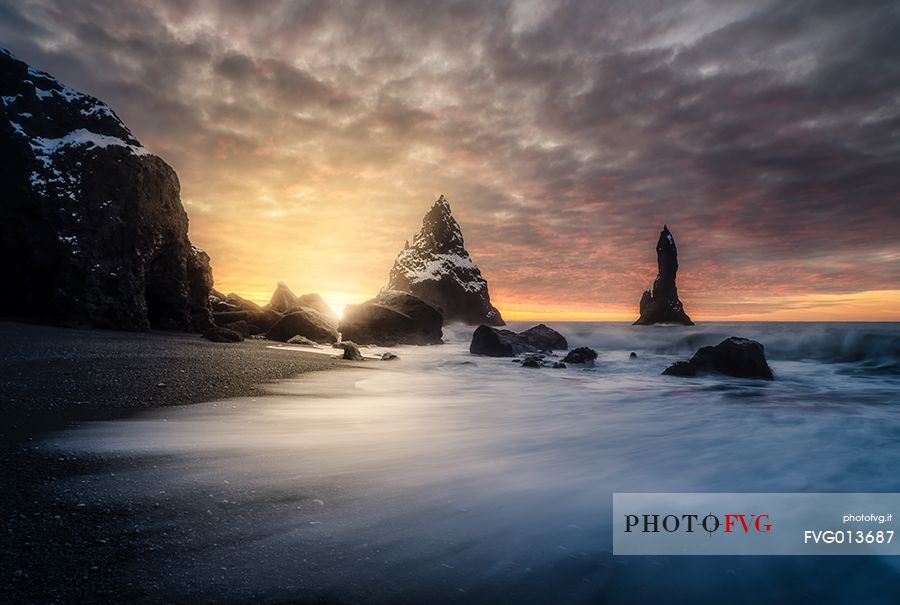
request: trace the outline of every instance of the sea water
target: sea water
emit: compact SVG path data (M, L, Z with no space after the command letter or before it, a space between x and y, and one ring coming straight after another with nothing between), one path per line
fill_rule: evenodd
M508 359L473 356L467 351L472 328L450 326L443 346L394 348L401 361L365 361L345 370L309 374L266 387L266 395L148 412L135 418L89 424L47 437L41 448L106 459L104 472L51 486L94 503L140 509L141 536L155 550L142 552L134 571L164 600L273 601L322 598L358 602L497 603L896 602L900 597L900 560L886 557L617 557L612 554L611 513L613 492L900 492L900 324L717 323L691 327L636 327L613 323L555 323L573 346L591 346L600 354L594 367L526 369ZM776 377L774 382L712 375L684 378L660 375L667 365L734 334L761 341Z

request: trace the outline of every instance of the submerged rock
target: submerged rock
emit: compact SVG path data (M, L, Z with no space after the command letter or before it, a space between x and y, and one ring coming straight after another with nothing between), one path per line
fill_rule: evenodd
M635 352L631 352L629 356L630 359L634 359L638 358L638 356Z
M381 359L383 361L391 361L397 360L401 359L395 354L391 352L386 352L382 354Z
M267 332L267 339L285 342L295 336L302 336L318 343L332 343L338 340L338 331L333 321L319 312L309 308L302 307L297 310L287 314L272 325Z
M542 362L536 358L530 357L521 362L522 367L534 368L538 368L542 367Z
M0 315L26 317L63 324L130 330L156 328L180 330L205 329L211 324L206 299L212 282L208 256L193 247L188 237L188 218L181 202L178 176L168 164L144 147L110 107L95 98L67 87L52 76L14 58L7 50L0 50L0 189L0 224L4 225L0 246L4 291L15 295L0 296Z
M676 275L678 269L677 250L673 236L665 225L660 234L656 249L658 264L658 274L650 289L644 292L640 301L640 316L633 325L648 325L660 323L673 323L685 325L695 325L685 312L677 294Z
M566 363L557 361L553 363L552 368L557 369L563 369L567 368L567 367Z
M382 290L377 297L363 303L346 306L339 328L342 336L360 344L373 344L387 346L402 344L429 345L442 343L442 334L443 318L440 312L421 299L407 292L391 290Z
M581 364L592 363L597 359L598 355L596 351L588 347L579 347L570 351L569 351L562 361L566 363Z
M737 337L730 337L717 345L700 348L689 361L676 362L664 370L663 374L678 376L694 376L699 372L716 372L736 377L757 378L773 380L774 376L765 357L763 345L756 341L750 339Z
M470 352L474 354L496 357L513 357L525 353L568 348L567 340L560 334L542 323L520 333L484 325L479 326L474 332L470 346Z
M442 194L424 217L422 227L414 237L412 245L407 244L398 256L390 272L387 289L410 292L442 312L445 321L460 321L470 324L505 325L498 310L491 305L487 282L465 248L460 226L452 215L448 201Z

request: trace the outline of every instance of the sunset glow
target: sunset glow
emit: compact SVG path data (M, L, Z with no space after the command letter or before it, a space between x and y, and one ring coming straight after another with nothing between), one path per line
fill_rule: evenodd
M854 28L877 17L840 4L805 21L739 3L644 8L641 3L471 3L390 7L368 2L354 10L342 3L85 3L76 18L40 1L13 5L0 33L21 58L108 102L144 144L176 168L193 241L212 256L217 289L265 302L279 280L298 293L318 291L335 309L373 297L386 282L391 263L439 194L448 196L474 261L479 265L504 316L523 319L634 320L641 293L655 277L654 242L663 223L670 226L679 246L679 292L693 318L701 320L900 320L900 174L898 148L888 135L899 113L891 81L842 67L853 63L888 73L892 68L877 36L855 37ZM842 53L819 52L823 39L837 43Z

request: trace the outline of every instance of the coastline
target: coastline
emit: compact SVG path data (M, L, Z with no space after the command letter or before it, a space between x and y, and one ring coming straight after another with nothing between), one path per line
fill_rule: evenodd
M197 335L172 332L125 332L90 329L74 329L2 320L0 326L0 390L2 397L0 440L3 449L9 449L37 434L64 428L71 422L108 419L128 415L143 409L189 404L257 394L262 383L295 377L308 372L339 368L341 364L329 356L293 350L289 353L271 348L272 341L252 339L237 343L213 343Z
M272 349L272 341L254 340L223 344L210 342L194 334L73 329L3 320L0 324L0 388L2 395L0 414L0 507L0 533L7 538L0 554L0 600L6 603L58 602L87 603L129 597L136 602L154 602L152 587L132 585L122 567L136 559L134 550L143 516L138 509L86 505L73 507L47 486L66 480L76 482L110 463L100 458L55 457L32 446L33 439L81 422L122 418L152 408L188 405L229 398L262 395L265 383L297 377L310 372L337 369L344 364L330 356L293 350L289 352Z

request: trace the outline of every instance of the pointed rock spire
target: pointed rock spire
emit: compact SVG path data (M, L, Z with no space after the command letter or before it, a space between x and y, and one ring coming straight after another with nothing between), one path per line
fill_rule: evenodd
M423 218L422 228L398 256L391 271L387 289L409 292L442 311L445 321L461 321L472 324L505 325L499 311L491 305L486 281L464 247L464 239L459 225L453 216L448 201L442 194Z
M640 317L633 325L647 325L659 323L674 323L686 325L694 325L691 319L685 312L677 294L676 275L678 269L677 250L673 237L666 224L659 236L656 248L658 264L658 274L650 289L646 290L643 294L640 303Z

